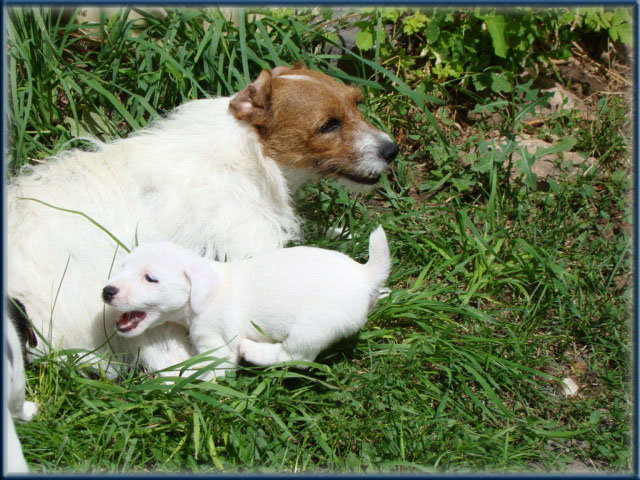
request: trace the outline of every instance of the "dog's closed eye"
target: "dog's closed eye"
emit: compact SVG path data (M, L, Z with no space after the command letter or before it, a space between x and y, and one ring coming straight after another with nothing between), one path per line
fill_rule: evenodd
M323 134L330 133L336 131L340 128L342 122L339 119L335 118L331 118L321 126L318 131Z
M151 283L158 283L158 279L155 278L148 274L145 274L145 280Z

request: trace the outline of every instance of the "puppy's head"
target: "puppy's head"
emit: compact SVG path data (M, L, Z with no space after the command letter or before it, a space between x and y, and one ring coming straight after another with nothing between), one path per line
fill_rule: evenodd
M341 84L324 74L300 67L289 68L278 67L270 71L264 69L258 79L236 95L230 103L230 110L236 118L247 122L254 127L260 137L265 153L286 168L310 171L317 175L336 178L352 187L365 187L374 185L397 154L399 149L390 137L364 120L357 106L362 100L362 94L357 88Z
M215 294L219 284L217 274L204 260L176 245L164 242L144 245L135 249L125 259L119 272L109 280L108 285L103 288L102 295L104 302L122 313L116 321L116 328L119 334L126 337L133 337L139 335L149 328L171 321L188 323L192 315L201 312Z

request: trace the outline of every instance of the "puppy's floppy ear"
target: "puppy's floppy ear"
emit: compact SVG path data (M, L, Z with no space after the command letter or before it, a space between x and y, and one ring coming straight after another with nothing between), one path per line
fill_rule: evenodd
M185 274L189 281L191 286L190 301L190 305L193 312L197 314L201 313L209 302L216 294L219 288L220 280L218 274L204 261L195 261L185 270Z
M263 70L257 79L235 95L231 101L229 107L233 115L240 120L245 121L254 126L265 126L268 120L271 101L271 72L267 70Z

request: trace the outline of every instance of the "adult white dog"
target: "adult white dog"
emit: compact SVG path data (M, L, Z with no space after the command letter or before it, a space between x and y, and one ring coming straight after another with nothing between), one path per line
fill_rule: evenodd
M364 121L356 105L361 95L357 89L340 84L326 75L303 68L278 67L270 71L264 70L257 80L232 97L198 100L180 106L166 119L123 139L106 144L98 143L95 151L73 150L34 168L30 173L18 177L8 186L7 249L7 294L24 304L28 316L53 349L78 348L120 354L120 360L130 363L137 358L150 370L158 370L185 360L194 354L184 327L169 323L130 340L117 336L105 343L115 330L115 315L106 313L100 295L115 260L124 253L113 239L85 218L41 204L83 212L131 248L138 237L140 243L160 240L173 241L210 259L243 258L280 247L298 236L299 222L292 205L291 193L303 182L330 176L353 186L373 186L399 149L389 136Z

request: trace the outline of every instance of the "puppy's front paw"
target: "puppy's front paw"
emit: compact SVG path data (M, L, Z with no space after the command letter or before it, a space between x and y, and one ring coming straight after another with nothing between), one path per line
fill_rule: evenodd
M22 417L21 415L22 420L28 421L32 420L37 413L39 408L38 403L34 402L25 401L23 406Z
M224 376L224 374L220 375L218 372L209 370L211 371L206 371L200 374L197 378L199 380L206 382L215 382L217 377L220 376Z

